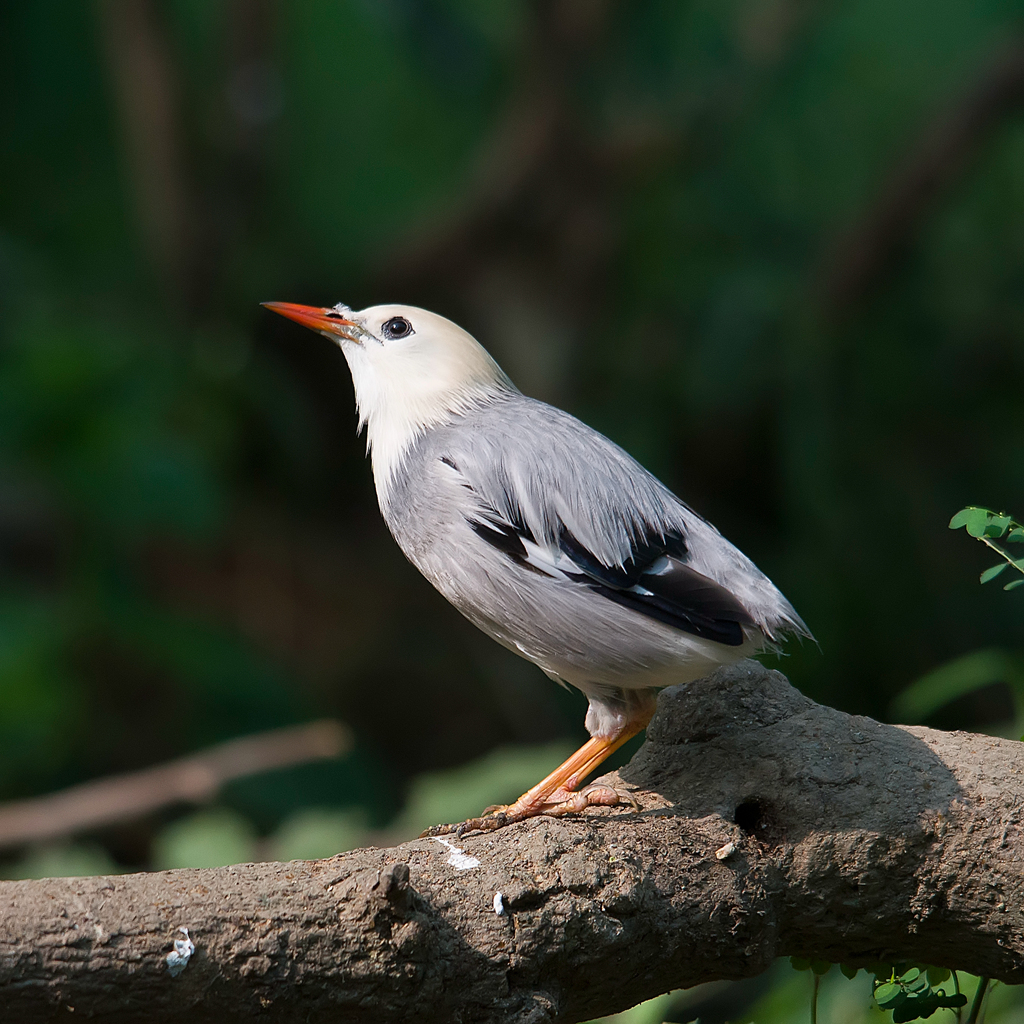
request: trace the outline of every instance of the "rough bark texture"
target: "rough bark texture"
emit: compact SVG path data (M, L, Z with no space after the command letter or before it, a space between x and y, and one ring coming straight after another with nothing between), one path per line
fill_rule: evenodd
M0 883L0 1009L5 1020L28 1022L95 1016L104 1021L442 1022L473 1021L580 1021L625 1007L657 993L707 980L753 976L782 954L851 961L904 958L964 969L1015 983L1024 981L1024 876L1020 837L1024 795L1024 744L974 735L885 725L816 705L789 686L784 677L749 662L663 693L644 746L616 781L636 790L644 810L597 809L575 819L535 819L494 833L416 841L393 849L357 851L327 860L98 878ZM186 926L197 948L182 972L172 977L166 957Z

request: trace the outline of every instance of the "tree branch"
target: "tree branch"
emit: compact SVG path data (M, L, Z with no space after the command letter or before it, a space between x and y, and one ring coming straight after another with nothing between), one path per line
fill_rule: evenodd
M348 728L331 719L301 725L285 727L224 742L199 752L157 766L87 782L49 795L0 804L0 849L56 839L138 817L176 803L201 803L212 799L230 781L288 766L339 757L350 749L353 741Z
M784 954L860 963L899 957L959 968L1011 982L1024 982L1024 877L1020 826L1024 798L1024 744L981 736L884 725L817 705L789 686L784 677L748 662L662 693L645 745L615 781L636 790L643 810L596 809L581 818L537 819L496 832L357 851L327 860L100 878L0 883L0 1008L22 1024L94 1014L111 1023L272 1019L275 1023L327 1021L579 1021L618 1010L657 993L713 979L750 977ZM166 958L186 926L196 951L175 977Z

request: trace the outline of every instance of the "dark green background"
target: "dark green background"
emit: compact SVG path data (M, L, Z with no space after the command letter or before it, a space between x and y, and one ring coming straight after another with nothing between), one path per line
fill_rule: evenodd
M475 332L527 393L561 404L624 445L757 561L792 599L821 645L793 645L781 666L813 698L881 717L898 691L945 660L984 647L1020 648L1023 594L977 587L985 552L946 522L966 502L1024 511L1024 45L1020 3L950 0L765 0L641 3L433 0L36 2L0 5L0 797L14 798L145 765L248 731L333 714L356 728L360 750L342 765L302 769L231 789L225 798L265 830L298 804L364 804L379 824L396 812L412 775L476 757L496 745L581 736L584 704L473 630L404 563L379 519L342 356L323 339L260 310L260 300L421 303ZM156 820L100 837L123 864L145 864ZM957 707L953 723L981 728L1008 711L998 686Z

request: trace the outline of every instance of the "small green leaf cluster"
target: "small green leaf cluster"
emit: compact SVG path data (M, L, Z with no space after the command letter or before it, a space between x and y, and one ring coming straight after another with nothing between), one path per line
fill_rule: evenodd
M1008 566L1018 570L1023 576L1004 585L1003 589L1008 591L1024 585L1024 557L1015 558L994 541L1002 539L1014 543L1024 543L1024 525L1004 513L998 513L982 507L968 506L952 517L949 526L951 530L965 527L969 535L981 541L1000 555L1002 561L982 572L979 579L982 584L987 583L999 576Z
M966 1004L968 998L960 993L948 994L938 986L950 979L951 973L948 969L912 964L879 965L869 971L874 974L873 994L876 1002L882 1010L891 1010L894 1024L930 1017L939 1008L958 1009Z
M865 970L874 977L873 996L879 1008L884 1011L891 1011L894 1024L899 1024L932 1016L936 1010L942 1008L955 1009L966 1005L967 997L958 992L949 995L940 986L952 977L951 970L913 963L879 964L868 965ZM789 961L795 970L811 970L815 975L825 975L832 965L829 961L813 960L794 957ZM841 964L840 969L845 976L852 980L860 968L847 964Z

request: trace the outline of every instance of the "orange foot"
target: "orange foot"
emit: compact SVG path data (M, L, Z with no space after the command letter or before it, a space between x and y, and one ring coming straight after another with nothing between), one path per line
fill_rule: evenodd
M488 808L481 817L473 818L461 823L433 826L422 833L421 838L454 833L461 835L472 830L491 831L531 817L542 815L555 817L579 812L590 806L613 806L625 801L638 810L639 805L629 793L598 783L576 790L579 783L623 744L646 727L653 711L653 706L643 716L628 721L618 733L609 737L595 737L587 742L560 766L511 805Z
M604 783L595 783L573 793L563 789L557 793L558 798L534 807L517 806L519 801L512 805L498 805L487 808L482 816L469 819L461 823L432 826L420 834L422 838L453 833L460 835L473 831L492 831L521 820L536 816L546 816L557 817L580 812L591 806L616 806L622 803L628 804L635 810L640 810L640 805L630 792L614 788Z

